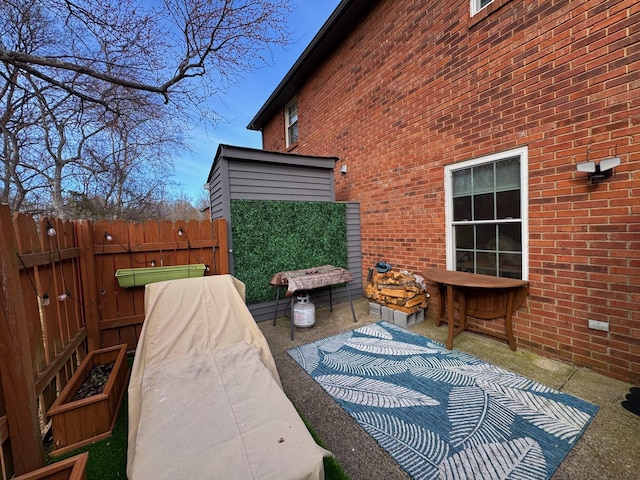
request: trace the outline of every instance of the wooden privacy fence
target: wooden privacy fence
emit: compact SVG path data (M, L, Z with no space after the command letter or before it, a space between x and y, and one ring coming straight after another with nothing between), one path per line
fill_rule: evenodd
M38 468L44 464L42 433L47 422L46 413L88 352L95 349L126 343L129 350L135 349L144 318L144 287L120 288L115 275L117 269L194 264L206 264L205 275L229 273L226 221L150 222L136 224L120 221L113 222L67 221L43 217L37 222L26 214L11 215L8 205L0 205L0 398L0 468L3 480Z

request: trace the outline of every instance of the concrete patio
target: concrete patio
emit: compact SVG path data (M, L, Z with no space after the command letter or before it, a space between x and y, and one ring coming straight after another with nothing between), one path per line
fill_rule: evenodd
M476 333L464 332L454 340L454 347L556 389L596 404L601 408L595 418L553 476L553 480L597 479L623 480L640 478L640 418L621 407L620 403L633 385L565 363L539 356L523 350L511 352L506 343ZM290 321L288 317L278 318L276 327L269 321L258 324L268 341L277 365L285 392L333 453L352 480L367 480L381 478L389 480L410 478L369 435L362 430L286 352L290 348L356 328L380 320L369 315L369 301L365 297L354 301L358 322L354 323L348 303L335 305L331 313L327 307L317 309L315 326L305 329L296 328L295 340L289 340ZM428 314L426 320L408 329L441 342L446 341L446 326L436 327Z

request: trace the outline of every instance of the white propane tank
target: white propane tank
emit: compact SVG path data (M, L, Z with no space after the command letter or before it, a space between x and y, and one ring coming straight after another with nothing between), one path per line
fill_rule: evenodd
M308 294L297 296L297 303L294 304L294 325L298 327L305 328L312 327L315 323L315 305L310 300Z

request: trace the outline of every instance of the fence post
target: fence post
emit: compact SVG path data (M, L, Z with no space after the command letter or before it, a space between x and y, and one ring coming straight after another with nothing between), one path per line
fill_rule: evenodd
M89 220L78 220L74 222L75 224L76 234L79 250L80 272L80 278L82 289L82 301L88 344L88 352L93 351L102 347L99 326L99 322L98 293L96 283L96 274L94 250L93 226Z
M40 431L32 361L25 316L18 263L16 238L9 206L3 203L0 208L0 373L6 406L15 474L20 475L44 466L44 455Z
M227 231L227 221L223 218L219 218L214 220L213 221L213 236L217 243L217 249L214 253L214 258L216 258L216 274L230 274L229 265L229 253Z

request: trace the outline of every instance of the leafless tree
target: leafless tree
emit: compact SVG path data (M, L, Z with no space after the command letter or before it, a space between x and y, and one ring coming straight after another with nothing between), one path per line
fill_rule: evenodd
M286 43L285 21L288 10L287 0L164 0L146 8L140 1L122 0L4 0L0 5L5 15L19 11L26 20L39 16L40 24L47 24L39 48L12 48L3 41L0 50L0 61L22 73L26 73L79 98L111 108L110 99L120 96L127 98L146 92L160 96L167 103L173 95L188 95L193 99L202 97L202 91L216 91L224 81L255 66L269 45ZM64 81L70 73L74 82ZM211 86L200 79L213 80Z
M208 97L219 94L240 75L266 60L269 45L286 43L287 32L283 28L288 10L287 0L165 0L153 3L130 0L0 0L0 151L2 163L0 200L17 209L23 204L32 206L47 202L50 211L63 217L69 210L66 204L91 199L92 206L102 198L101 210L124 215L128 203L134 209L148 201L156 205L163 200L157 195L167 191L167 173L171 168L170 153L179 143L175 136L194 114L215 119L217 114L202 109ZM160 170L165 174L153 178Z
M72 216L82 216L94 219L108 219L117 218L138 221L154 218L158 210L158 205L166 200L172 185L169 178L174 166L171 161L172 153L181 146L180 132L168 129L163 117L154 117L152 112L137 111L123 117L114 117L107 129L91 140L85 148L84 157L84 168L73 176L67 184L69 188L65 209Z

